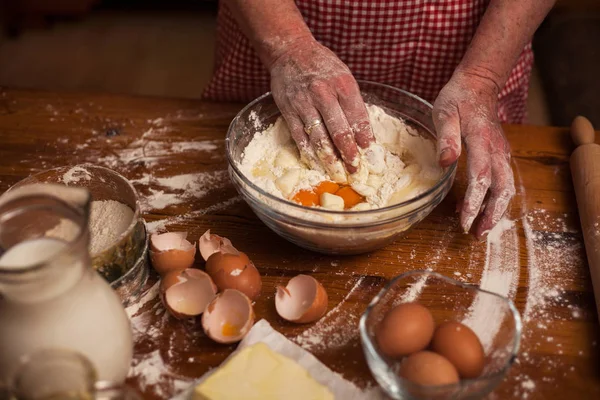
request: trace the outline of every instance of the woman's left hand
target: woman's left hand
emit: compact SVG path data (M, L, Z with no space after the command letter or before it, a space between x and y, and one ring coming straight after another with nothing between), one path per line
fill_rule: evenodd
M457 160L461 152L461 137L464 142L467 152L467 166L468 186L461 209L460 222L464 233L469 232L475 220L479 216L475 229L475 236L483 237L495 226L505 213L511 199L515 193L514 178L510 163L510 149L497 116L497 101L499 89L494 81L481 75L457 70L438 95L433 107L433 118L439 140L438 148L440 165L444 167L448 166Z

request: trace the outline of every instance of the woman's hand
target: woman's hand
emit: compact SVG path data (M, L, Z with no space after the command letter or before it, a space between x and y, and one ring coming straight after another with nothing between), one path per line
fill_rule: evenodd
M503 216L515 191L513 172L510 165L510 149L499 122L497 114L497 100L499 89L494 81L477 74L457 70L438 96L434 104L433 118L439 139L439 160L441 166L445 167L457 160L461 152L461 136L467 150L467 164L468 186L461 210L460 223L465 233L469 232L477 216L481 213L475 229L476 236L481 237L485 236Z
M367 111L356 82L347 66L331 51L310 37L299 39L292 43L268 65L271 75L271 87L274 98L288 125L292 136L297 145L304 160L314 168L324 167L334 181L341 183L347 182L346 170L351 174L356 172L359 165L359 147L365 149L375 140L369 122Z

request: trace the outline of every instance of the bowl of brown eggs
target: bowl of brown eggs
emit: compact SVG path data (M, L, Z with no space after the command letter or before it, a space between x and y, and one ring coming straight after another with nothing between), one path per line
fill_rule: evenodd
M374 377L389 396L394 399L462 399L481 398L492 391L503 379L514 362L518 353L522 326L519 314L511 300L473 285L462 283L430 271L412 271L401 275L390 281L370 303L360 321L361 341L367 362Z

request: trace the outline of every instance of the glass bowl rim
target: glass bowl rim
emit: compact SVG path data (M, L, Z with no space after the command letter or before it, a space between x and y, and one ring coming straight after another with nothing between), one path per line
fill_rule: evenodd
M415 203L437 192L452 176L457 168L458 160L447 167L445 172L435 185L417 196L397 204L375 209L359 211L342 211L326 210L313 207L304 206L291 201L280 198L265 191L249 180L240 170L233 159L232 154L232 147L233 125L240 119L241 115L263 100L272 96L272 92L267 92L252 101L237 113L229 125L225 141L226 149L226 154L228 163L235 173L247 186L256 191L261 195L281 205L287 206L300 211L310 211L322 216L345 215L358 216L373 215L402 208ZM426 106L429 110L433 110L433 106L425 100L413 94L398 88L385 84L364 80L356 80L357 83L371 85L377 86L394 91L410 98ZM273 207L268 206L271 210Z
M14 189L24 186L23 182L27 180L38 179L42 176L49 173L59 173L63 171L68 171L75 168L81 168L101 171L108 175L110 175L117 179L126 185L133 194L135 199L135 206L132 210L133 214L132 220L123 233L115 240L114 244L118 243L130 233L137 224L137 222L141 215L141 208L139 195L135 187L132 182L120 173L113 169L89 162L83 162L85 163L64 165L39 171L20 180L6 190L5 194ZM78 187L83 188L89 191L85 186L70 185L59 182L52 182L50 183L72 187ZM42 184L47 184L48 182L39 181ZM97 256L105 251L102 251L95 256ZM90 194L90 204L92 199Z
M362 345L364 350L375 356L377 362L385 365L389 365L380 355L376 349L367 331L366 321L375 306L384 295L399 281L409 276L416 275L426 275L433 276L446 282L466 289L473 290L491 295L498 298L502 301L507 304L515 323L515 341L512 347L510 356L504 366L496 372L487 376L468 379L462 379L457 383L431 386L437 390L458 387L462 388L475 382L487 380L492 380L503 377L513 365L519 352L522 330L522 321L519 313L512 300L493 292L481 288L474 284L469 284L460 282L434 271L424 270L412 270L401 274L395 277L384 286L371 301L360 318L359 325L359 331ZM427 386L411 383L414 385L425 388Z

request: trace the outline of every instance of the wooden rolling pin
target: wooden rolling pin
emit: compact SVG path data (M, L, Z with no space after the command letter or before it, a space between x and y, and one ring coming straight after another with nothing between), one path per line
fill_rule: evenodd
M577 147L573 152L570 159L571 170L585 245L599 319L600 321L600 145L594 143L595 139L595 133L592 125L589 120L579 115L574 120L571 126L571 136Z

